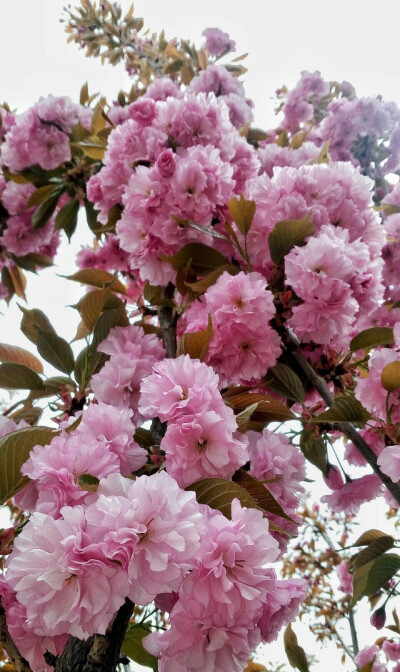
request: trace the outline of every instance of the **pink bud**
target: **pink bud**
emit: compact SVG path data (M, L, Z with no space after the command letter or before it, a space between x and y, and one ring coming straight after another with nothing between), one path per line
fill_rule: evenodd
M386 614L385 609L384 607L380 607L374 612L373 613L370 619L370 622L372 626L379 630L383 628L386 620Z

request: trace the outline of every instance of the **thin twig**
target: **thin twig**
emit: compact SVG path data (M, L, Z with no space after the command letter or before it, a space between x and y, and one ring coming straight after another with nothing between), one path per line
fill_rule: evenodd
M349 624L351 635L353 652L355 657L359 652L359 649L357 633L355 625L354 615L354 611L351 607L348 612Z

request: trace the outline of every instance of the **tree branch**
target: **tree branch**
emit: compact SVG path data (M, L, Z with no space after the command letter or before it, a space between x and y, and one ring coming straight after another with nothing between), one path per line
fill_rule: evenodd
M350 439L367 462L389 491L399 505L400 503L400 489L398 485L392 481L390 477L382 472L377 462L377 457L369 445L360 435L354 426L349 422L337 422L332 425L333 429L337 429L343 433ZM319 393L323 400L330 406L333 404L334 400L324 379L317 374L309 362L300 353L292 352L293 356L305 375Z
M354 611L351 607L348 612L349 624L352 642L352 646L354 654L354 657L359 653L359 649L357 633L355 625L354 615Z
M172 306L161 306L158 310L158 314L161 332L162 340L168 358L175 358L177 345L176 342L176 319L174 316ZM170 282L163 292L166 299L173 299L175 288Z
M120 658L120 650L134 609L134 605L127 597L124 603L119 610L104 635L97 634L84 641L71 636L68 641L63 653L55 662L55 672L115 672Z
M9 658L12 662L16 672L32 672L28 663L20 653L11 636L8 629L6 619L5 611L0 598L0 640L2 645L6 651Z

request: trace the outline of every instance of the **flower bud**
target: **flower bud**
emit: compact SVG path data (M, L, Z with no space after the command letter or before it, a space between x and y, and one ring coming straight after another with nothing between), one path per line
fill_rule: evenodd
M382 629L385 623L386 619L386 614L385 609L384 607L380 607L374 612L373 613L370 619L370 622L372 626L379 630Z

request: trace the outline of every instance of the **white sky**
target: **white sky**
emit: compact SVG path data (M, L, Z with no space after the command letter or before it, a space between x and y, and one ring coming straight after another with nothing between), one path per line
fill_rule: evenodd
M329 3L325 0L283 0L279 2L267 0L200 0L136 0L136 15L144 17L146 26L157 32L165 28L167 37L181 36L199 42L203 28L217 26L230 34L237 44L236 56L249 51L245 64L249 70L244 79L247 95L254 100L256 124L261 127L272 126L274 122L272 98L276 89L285 83L290 87L296 83L302 70L320 70L324 78L351 81L360 96L382 94L385 99L400 102L400 67L399 48L400 0L338 0ZM7 101L12 108L25 109L42 95L69 95L76 100L82 83L88 80L90 92L100 91L112 100L120 88L129 89L129 80L121 68L101 67L98 60L85 58L75 45L67 45L63 27L59 22L65 0L0 0L0 101ZM67 308L56 311L54 307L57 303L63 306L76 302L81 292L78 285L54 277L54 268L37 277L29 276L28 292L29 306L46 310L55 325L68 340L73 337L76 327L75 311ZM20 314L14 303L0 319L0 341L17 344L29 349L31 345L14 326L20 323ZM73 247L65 245L56 270L60 273L68 273L80 243L75 241ZM387 528L379 510L372 505L368 509L368 521L362 529L369 527ZM280 639L277 644L266 648L262 660L285 660ZM315 652L327 671L337 669L338 658L334 651L325 656ZM301 642L309 652L315 649L312 638L298 625L294 626L296 633L302 632ZM372 644L380 633L365 629L362 644ZM123 0L121 4L127 9L131 3ZM86 242L91 239L85 232Z

